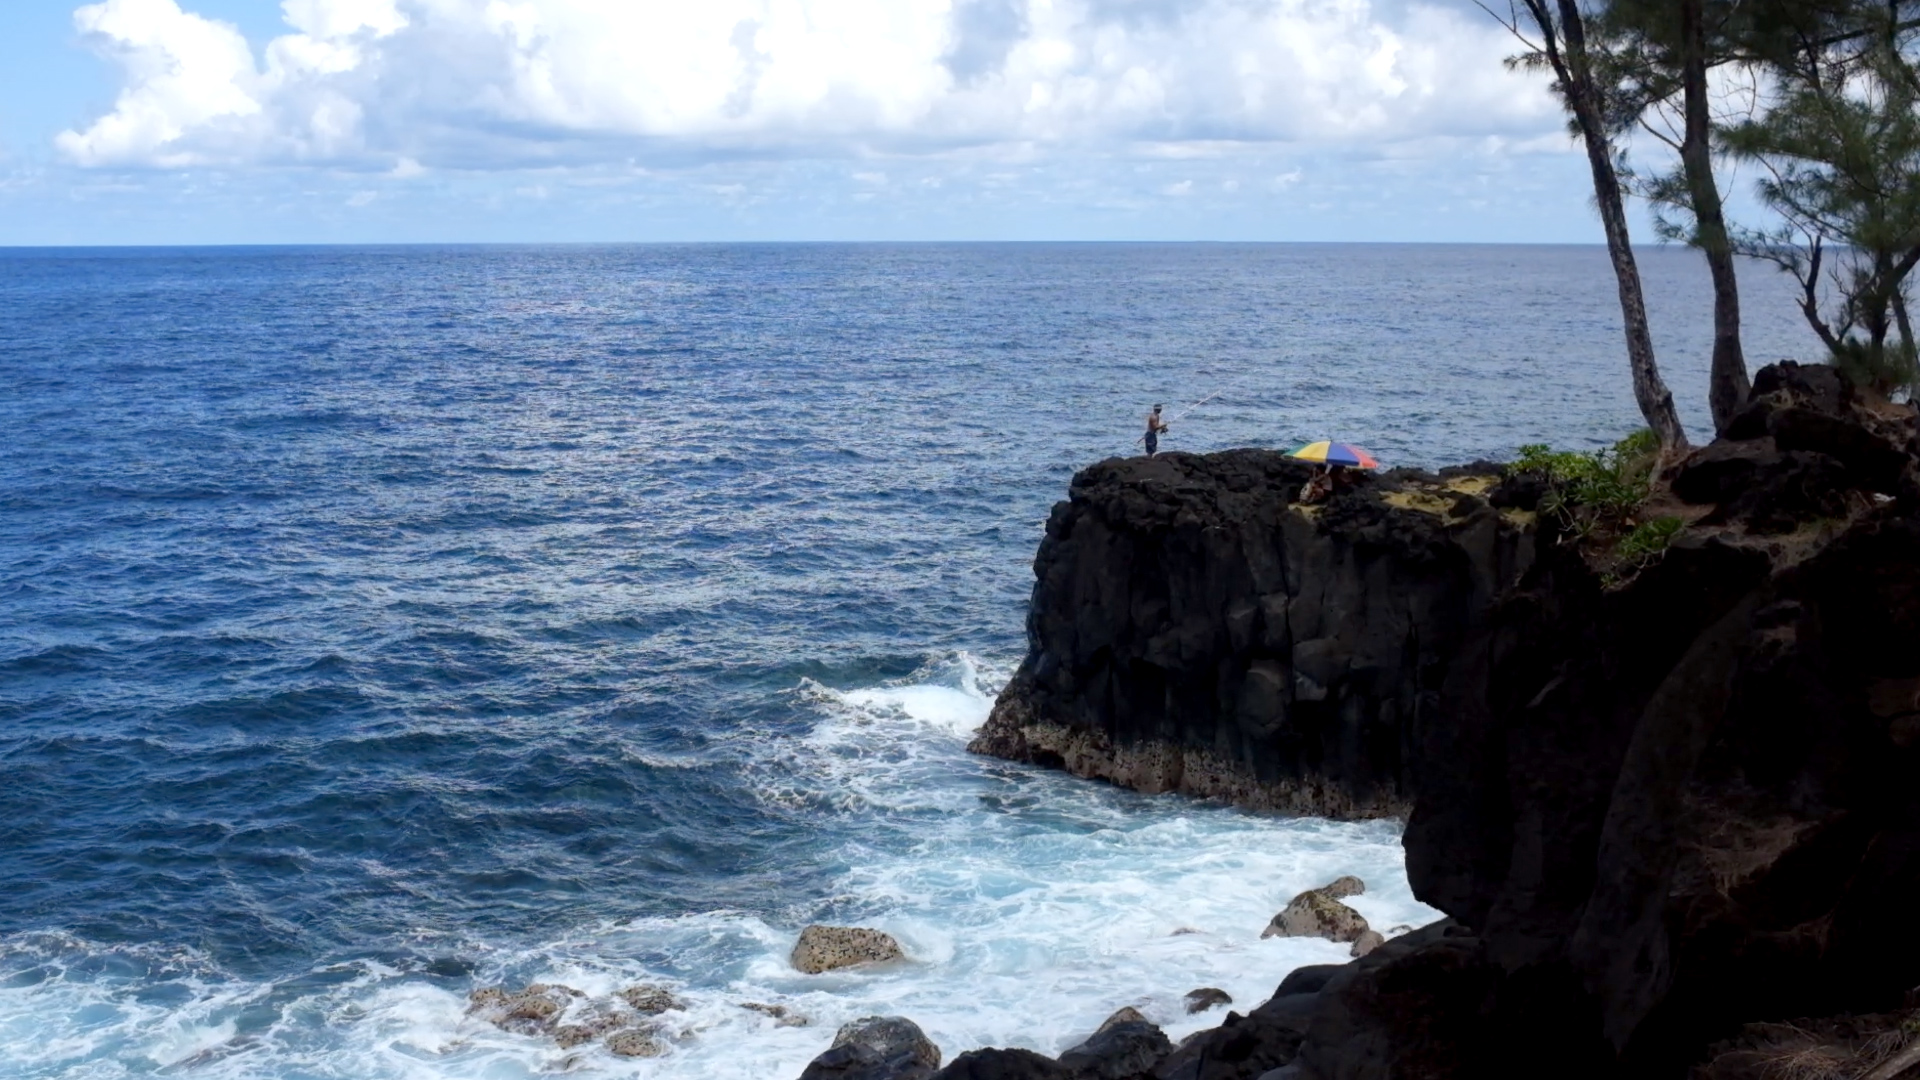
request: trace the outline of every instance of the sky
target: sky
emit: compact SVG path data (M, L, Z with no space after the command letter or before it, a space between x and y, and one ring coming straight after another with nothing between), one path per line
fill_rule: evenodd
M0 245L256 243L793 240L1142 240L1599 242L1588 173L1543 82L1502 64L1517 43L1471 0L274 0L0 0Z

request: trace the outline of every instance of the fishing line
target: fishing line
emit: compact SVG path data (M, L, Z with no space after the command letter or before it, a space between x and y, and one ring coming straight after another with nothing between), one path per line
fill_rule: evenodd
M1259 373L1250 371L1228 386L1192 403L1180 412L1169 417L1164 423L1169 427L1175 422L1192 413L1203 405L1226 394L1236 391L1252 381ZM1145 433L1135 439L1135 444L1143 444L1145 440Z

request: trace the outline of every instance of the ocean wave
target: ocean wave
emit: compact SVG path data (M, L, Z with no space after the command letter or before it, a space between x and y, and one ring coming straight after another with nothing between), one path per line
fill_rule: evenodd
M785 693L813 722L799 732L746 732L739 750L772 799L793 798L808 813L835 806L843 819L816 856L829 884L813 899L770 897L762 908L575 925L545 938L494 939L421 930L294 974L267 979L230 972L194 950L118 945L44 933L0 940L0 1075L40 1078L191 1074L211 1080L325 1076L405 1080L530 1078L559 1071L583 1077L767 1080L797 1075L844 1021L876 1013L909 1015L950 1055L981 1045L1016 1045L1058 1054L1123 1004L1139 1008L1176 1038L1218 1022L1220 1013L1188 1017L1181 996L1202 985L1224 988L1241 1008L1260 1002L1294 966L1343 960L1347 947L1319 940L1259 938L1267 919L1296 892L1350 872L1370 885L1352 904L1379 927L1435 918L1409 894L1394 825L1260 817L1175 797L1149 797L965 754L964 746L1011 667L962 652L932 657L910 676L839 688L809 676ZM466 1010L475 987L559 983L579 990L586 1009L637 983L669 988L685 1006L659 1019L660 1059L621 1059L597 1042L564 1049L550 1038L502 1031ZM800 926L815 921L871 926L895 935L910 958L901 964L807 976L786 960ZM787 1027L749 1003L782 1007L808 1023Z

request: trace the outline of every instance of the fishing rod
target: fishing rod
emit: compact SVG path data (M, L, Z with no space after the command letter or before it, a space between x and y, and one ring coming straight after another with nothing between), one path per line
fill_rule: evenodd
M1189 415L1205 404L1250 382L1254 376L1250 373L1226 387L1196 401L1177 414L1170 416L1163 424L1170 428L1171 424ZM1143 444L1145 440L1145 433L1135 439L1136 444Z
M1179 413L1169 418L1166 422L1169 426L1174 422L1179 420L1195 411L1201 406L1214 399L1223 395L1228 390L1222 389L1197 401Z

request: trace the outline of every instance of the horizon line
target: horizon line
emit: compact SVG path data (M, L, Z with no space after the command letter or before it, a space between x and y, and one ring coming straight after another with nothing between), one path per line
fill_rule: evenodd
M14 244L0 243L0 252L104 250L244 250L338 248L456 248L581 247L812 246L992 246L996 245L1061 246L1304 246L1576 248L1606 248L1604 241L1431 240L1257 240L1104 238L1098 239L750 239L652 240L549 240L271 241L232 243L118 243ZM1689 245L1661 240L1631 245L1634 250L1657 249L1695 250Z

